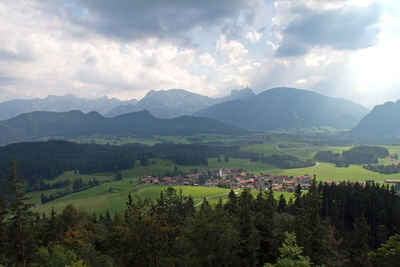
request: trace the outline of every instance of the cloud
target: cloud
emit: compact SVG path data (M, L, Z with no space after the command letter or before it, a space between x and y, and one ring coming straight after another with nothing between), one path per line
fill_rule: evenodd
M381 5L376 3L365 6L340 6L334 9L331 4L329 9L320 9L316 10L306 6L289 6L292 18L288 24L282 28L279 34L282 40L276 53L277 56L302 56L308 53L314 47L330 47L336 50L356 50L374 46L378 40L378 35L380 31L379 22L383 13ZM344 1L331 1L331 3L341 3Z
M171 0L167 1L153 0L115 0L111 1L107 0L75 0L72 7L75 11L70 12L70 18L76 23L86 28L105 36L116 38L127 41L150 38L165 39L177 39L183 42L190 42L190 36L189 32L196 28L207 29L224 25L234 25L241 17L246 23L251 21L253 11L255 7L261 4L262 0L204 0L200 1L196 0Z
M246 38L252 43L254 44L255 43L259 41L262 36L262 33L255 31L251 31L246 34Z

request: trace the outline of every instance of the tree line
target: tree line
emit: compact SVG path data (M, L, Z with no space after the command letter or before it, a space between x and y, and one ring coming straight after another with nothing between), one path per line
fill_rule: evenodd
M338 167L347 167L351 164L371 164L378 163L378 158L384 158L389 156L389 152L386 148L378 146L357 146L348 150L344 150L341 154L339 153L334 153L331 151L320 151L315 154L314 159L326 162L334 163Z
M282 195L276 201L273 190L261 191L255 196L247 189L238 195L231 191L225 204L221 200L213 207L205 198L198 210L194 206L194 200L171 187L161 192L158 200L142 199L128 194L125 211L111 216L108 212L104 215L89 214L69 206L57 214L53 209L49 215L33 213L26 204L22 189L22 181L18 174L15 161L9 165L9 194L7 200L0 199L0 264L16 266L199 266L264 266L309 266L313 265L338 266L396 266L400 259L400 198L391 188L372 183L365 186L357 183L324 184L313 182L308 192L302 194L301 189L297 188L295 196L287 201Z
M262 162L274 165L280 168L286 169L297 168L304 168L313 166L317 163L313 159L309 159L303 160L298 157L286 154L280 155L276 154L268 155L264 155L263 153L259 153L248 151L238 151L233 153L229 156L233 158L244 158L248 159L252 162Z

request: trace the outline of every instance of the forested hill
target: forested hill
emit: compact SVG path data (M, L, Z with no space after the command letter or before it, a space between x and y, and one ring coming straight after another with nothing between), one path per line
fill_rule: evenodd
M106 118L96 112L92 112L85 114L79 111L61 112L35 112L23 114L8 120L0 122L0 144L30 140L34 140L43 137L52 137L56 136L71 137L75 137L84 135L101 134L130 135L136 134L145 135L154 135L158 134L167 135L188 135L202 133L227 134L244 134L248 131L212 119L206 118L184 116L172 119L160 119L151 115L148 111L144 111L125 114L112 118Z
M375 106L373 110L361 120L357 126L353 129L353 133L359 135L370 137L381 138L385 137L389 138L400 137L400 100L396 102L388 102L382 105Z
M232 101L214 105L207 110L195 114L216 119L245 129L266 131L273 130L288 130L296 128L309 128L325 126L336 128L341 128L352 129L359 121L364 116L368 113L367 109L359 105L347 100L329 97L325 96L309 91L290 88L275 88L266 91L246 100L242 100Z

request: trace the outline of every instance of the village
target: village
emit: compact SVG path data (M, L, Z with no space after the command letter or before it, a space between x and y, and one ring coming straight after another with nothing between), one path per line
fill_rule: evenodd
M255 175L247 172L241 169L210 169L210 170L185 174L181 174L171 177L166 176L164 177L157 177L150 174L140 179L141 183L158 185L156 184L167 185L187 185L196 186L217 187L235 189L257 189L266 190L271 185L273 191L282 191L293 192L299 184L303 190L308 190L310 184L312 179L309 175L299 176L276 176L269 174L263 174Z

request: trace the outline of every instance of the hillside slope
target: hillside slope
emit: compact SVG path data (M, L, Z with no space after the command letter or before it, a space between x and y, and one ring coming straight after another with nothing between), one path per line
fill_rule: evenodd
M384 137L389 138L400 137L400 100L396 102L388 102L382 105L378 105L374 107L372 111L365 116L353 130L352 133L363 136L370 137L382 138Z
M247 100L241 100L231 101L214 105L202 112L196 113L196 115L203 116L216 119L245 129L265 131L274 130L288 130L296 128L308 128L326 126L341 129L352 129L368 111L366 108L347 100L329 97L325 96L309 91L290 88L274 88L263 92Z
M215 120L207 118L184 116L172 119L160 119L151 115L147 110L139 112L125 114L112 118L106 118L96 112L92 112L85 114L80 111L60 112L61 113L39 111L23 114L11 119L0 122L0 144L30 140L35 140L42 137L55 137L59 136L68 137L75 137L84 135L101 134L107 134L123 136L135 134L142 135L190 135L200 133L231 134L244 134L248 131Z

